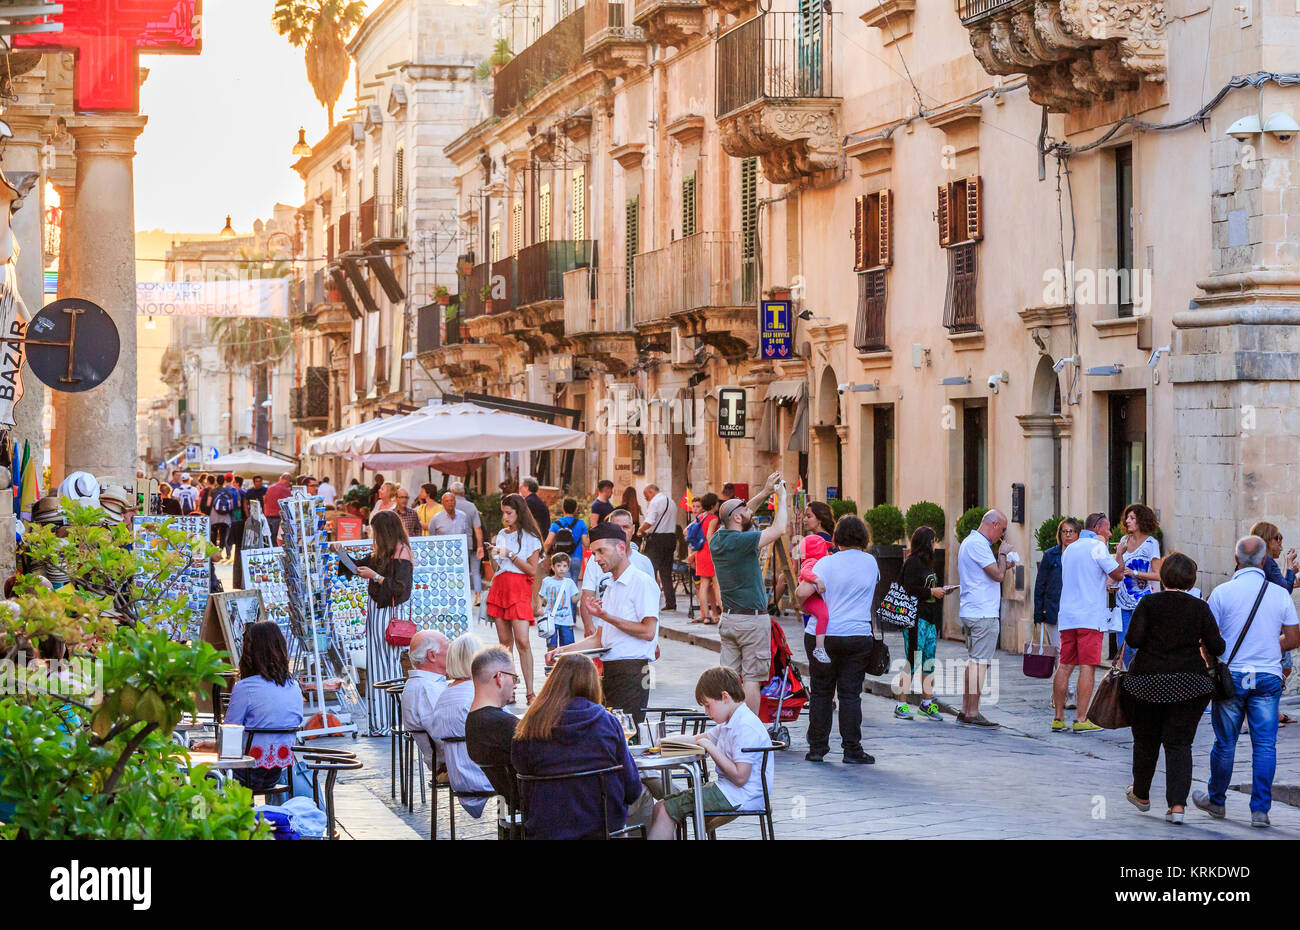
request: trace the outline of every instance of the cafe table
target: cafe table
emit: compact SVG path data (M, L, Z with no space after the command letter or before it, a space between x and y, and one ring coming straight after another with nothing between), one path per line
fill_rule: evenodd
M191 761L191 767L207 764L213 769L222 770L247 769L253 767L257 760L248 755L229 758L220 758L216 752L205 751L203 752L190 750L189 754Z
M631 747L631 754L640 772L658 772L663 785L665 796L671 792L671 778L670 774L673 769L680 769L689 774L692 783L694 798L694 809L695 839L706 840L703 794L703 772L701 764L706 755L699 753L692 753L665 757L658 753L648 753L646 747Z

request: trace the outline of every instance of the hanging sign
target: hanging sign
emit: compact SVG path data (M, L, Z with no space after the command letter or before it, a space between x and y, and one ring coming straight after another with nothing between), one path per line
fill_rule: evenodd
M768 300L760 302L760 356L766 359L789 358L793 356L793 318L790 300Z
M0 279L0 332L5 340L0 351L0 430L12 428L15 424L14 407L23 394L21 372L24 355L24 343L20 341L23 337L27 327L25 306L18 292L15 263L11 261L3 268L3 275Z
M138 316L155 317L247 317L287 319L290 313L290 278L255 278L242 280L218 281L172 281L136 282L136 308Z
M115 369L119 357L120 341L116 325L104 309L89 301L77 298L69 298L49 304L33 317L25 337L29 365L36 377L52 389L63 392L82 392L98 387Z
M745 389L737 387L719 387L718 392L718 437L723 438L744 438L747 430L746 411L747 398Z

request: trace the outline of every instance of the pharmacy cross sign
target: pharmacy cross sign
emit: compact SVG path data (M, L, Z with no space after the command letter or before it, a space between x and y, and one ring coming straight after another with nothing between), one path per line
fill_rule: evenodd
M14 47L72 51L76 56L74 87L74 109L78 112L139 112L138 56L141 52L197 54L200 50L201 0L60 0L64 12L52 18L63 25L63 32L14 35L12 39Z

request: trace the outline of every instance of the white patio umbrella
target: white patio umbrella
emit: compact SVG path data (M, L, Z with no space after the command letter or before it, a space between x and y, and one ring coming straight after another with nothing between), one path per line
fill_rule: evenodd
M453 456L459 459L481 457L495 453L576 449L585 447L586 433L470 403L444 405L430 405L406 416L394 418L384 426L353 437L349 443L351 453L364 460L373 455L422 455L430 457Z
M305 448L305 454L318 456L325 455L344 455L350 458L351 443L354 439L384 427L400 417L384 417L345 428L310 441Z
M278 476L286 472L291 473L298 469L295 462L267 455L250 448L245 448L217 458L203 466L211 471L232 472L265 476Z

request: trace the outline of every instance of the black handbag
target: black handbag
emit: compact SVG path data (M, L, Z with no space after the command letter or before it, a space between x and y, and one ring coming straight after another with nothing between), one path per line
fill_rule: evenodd
M1236 693L1235 685L1231 676L1230 664L1240 648L1258 610L1270 582L1266 580L1260 590L1245 624L1226 662L1222 660L1217 660L1209 672L1213 685L1213 700L1218 701L1234 697Z
M875 624L873 622L871 641L868 648L867 673L873 676L884 675L891 667L891 656L887 645Z

